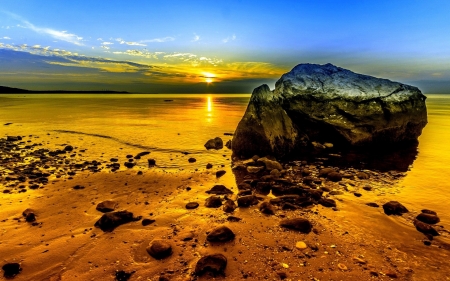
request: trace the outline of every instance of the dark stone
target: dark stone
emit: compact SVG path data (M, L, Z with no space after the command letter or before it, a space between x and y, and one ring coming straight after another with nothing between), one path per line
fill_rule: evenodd
M428 234L434 236L438 236L439 234L432 226L426 223L420 221L416 219L414 221L414 225L418 231L423 233L426 235Z
M209 163L206 165L206 169L210 169L214 166L210 163Z
M370 203L366 203L367 206L374 207L378 208L379 206L377 203L371 202Z
M64 151L70 152L73 151L73 146L69 145L67 145L64 149Z
M342 180L342 174L341 174L338 172L331 172L327 174L327 179L334 182L338 182Z
M151 219L143 219L142 221L142 225L145 226L149 225L155 222L157 220Z
M233 191L232 191L224 186L225 185L215 185L209 190L205 192L209 194L224 195L229 194L233 194Z
M7 263L2 266L2 268L4 272L4 277L7 278L12 278L14 277L22 271L22 269L19 263Z
M235 237L235 235L232 230L225 226L219 226L211 231L207 236L207 241L212 242L227 242L233 240Z
M257 205L258 203L257 197L253 195L247 195L238 198L237 201L239 207L248 207L253 205Z
M233 148L232 147L232 141L230 140L228 140L225 145L225 147L227 147L229 149Z
M291 203L287 202L285 204L284 202L281 206L282 210L296 210L298 207L295 205Z
M97 210L104 213L114 211L116 208L118 204L116 201L110 200L105 200L105 201L98 203L97 207L96 205L96 210Z
M227 265L227 259L224 255L220 254L214 254L212 255L208 255L201 258L197 263L194 272L195 275L200 276L206 273L209 273L215 276L221 275L224 276L225 269Z
M335 200L331 199L322 198L317 202L320 204L325 207L336 207L336 203Z
M171 255L172 253L172 248L171 244L164 240L158 240L156 239L152 241L146 249L149 255L156 259L163 259Z
M204 147L209 150L210 149L217 149L215 150L222 149L223 147L223 141L220 137L216 137L216 138L208 140L205 144Z
M207 198L205 202L205 206L209 208L217 208L221 206L222 204L222 199L220 197L216 196L211 196Z
M151 166L155 166L156 164L156 160L154 159L148 159L148 165Z
M36 219L35 211L33 209L29 209L29 208L25 210L24 210L22 214L25 218L26 221L29 222L34 222Z
M23 139L19 136L7 136L7 137L6 141L10 142L14 142L20 140L21 140Z
M266 195L269 194L272 187L272 184L269 182L257 182L255 189L257 193Z
M370 186L364 186L363 189L367 191L371 191L374 189Z
M242 220L243 219L235 216L228 216L227 219L228 221L233 222L238 222Z
M402 204L396 201L389 201L383 205L383 207L385 214L390 215L401 215L404 213L410 212L402 205Z
M126 158L130 159L133 158L133 155L129 154L130 155L126 155Z
M363 172L359 172L355 175L360 179L369 179L369 175L367 173Z
M418 220L425 223L430 224L435 224L439 222L440 222L440 218L437 215L433 214L425 213L421 213L415 218Z
M360 197L363 195L360 193L356 192L352 193L355 195L353 196Z
M216 172L216 178L219 178L223 176L226 172L225 170L220 170Z
M421 210L422 214L423 213L435 215L436 215L438 214L434 211L426 209Z
M280 226L290 229L299 231L303 233L310 233L312 229L312 225L310 221L306 219L302 218L294 218L292 219L285 219L280 222Z
M273 215L275 214L275 210L273 206L273 205L268 202L263 202L259 207L260 211L265 214L269 215Z
M191 157L191 158L188 159L189 164L190 163L192 163L196 162L196 159Z
M237 207L234 201L229 199L227 201L226 199L224 206L223 204L223 208L224 212L228 213L232 213Z
M126 162L125 161L124 166L128 168L133 168L136 164L137 163L130 162Z
M323 177L326 178L329 173L335 172L335 169L331 168L324 168L320 170L319 171L319 177Z
M99 227L102 231L107 232L111 232L117 227L123 224L138 220L141 218L137 217L133 217L133 213L126 211L119 211L115 212L110 212L103 214L103 216L95 223L95 227Z
M131 276L134 272L135 271L131 272L126 272L122 270L118 271L117 270L115 276L116 280L117 281L128 281Z
M118 158L111 158L110 161L113 162L118 162Z
M85 187L81 185L76 185L72 188L77 190L81 189L84 189Z
M200 203L194 202L190 202L186 204L185 208L188 209L194 209L198 208L199 204Z
M139 159L143 156L150 154L150 152L146 151L142 152L141 152L137 154L134 158L137 159Z

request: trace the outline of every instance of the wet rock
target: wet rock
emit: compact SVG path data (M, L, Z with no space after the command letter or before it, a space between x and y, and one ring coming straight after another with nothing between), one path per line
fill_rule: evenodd
M119 204L115 201L111 200L106 200L102 202L101 202L96 206L96 210L97 210L104 213L114 211L118 205Z
M227 242L233 240L235 237L235 235L232 230L225 226L219 226L211 231L207 236L207 241L212 242Z
M172 253L172 247L170 243L165 240L162 240L156 239L152 241L146 249L149 255L156 259L163 259L170 256Z
M95 223L95 227L99 227L102 231L107 232L111 232L117 227L123 224L142 219L139 217L133 217L133 213L126 211L118 211L116 212L110 212L103 214L103 216Z
M251 166L247 166L246 170L247 170L248 173L257 173L264 169L264 167Z
M19 263L7 263L2 266L2 270L4 271L4 277L7 278L13 278L22 271L22 269Z
M374 207L378 208L379 206L377 203L371 202L370 203L366 203L367 206Z
M322 198L317 202L320 204L325 207L336 207L336 203L335 200L331 199Z
M189 163L193 163L197 161L195 158L192 157L188 159L188 161Z
M372 191L373 189L373 187L369 186L364 186L363 189L367 191Z
M369 179L369 175L367 173L363 172L359 172L355 175L360 179Z
M329 173L335 172L335 169L331 168L322 168L324 169L320 169L319 172L319 177L323 177L326 178Z
M208 273L212 275L212 276L216 276L220 275L224 276L226 267L227 265L227 259L224 255L220 254L214 254L212 255L208 255L201 258L197 263L194 272L195 275L200 276L206 273Z
M226 199L224 206L223 204L223 208L224 212L228 213L232 213L237 207L234 201L229 199L227 201Z
M205 192L209 194L224 195L229 194L233 194L233 191L232 191L224 186L225 185L215 185L209 190Z
M423 213L435 215L436 215L438 214L434 211L426 209L421 210L422 214Z
M74 148L72 147L74 146L68 145L66 147L65 145L64 151L70 152L73 151Z
M29 208L25 210L24 210L22 214L25 218L26 221L29 222L34 222L36 219L36 215L34 210Z
M207 198L205 202L205 206L209 208L217 208L221 206L222 204L222 199L220 197L216 196L211 196Z
M343 195L344 193L342 191L338 190L333 190L329 192L329 195L335 195L333 196L338 195Z
M155 166L156 164L156 160L154 159L148 159L148 165L151 166Z
M327 174L327 179L334 182L338 182L342 180L342 174L341 174L338 172L331 172Z
M157 220L151 219L143 219L141 223L142 223L143 226L146 226L151 224L155 222Z
M281 170L283 169L282 165L278 162L273 160L271 160L265 157L261 157L263 158L259 158L256 162L256 165L260 166L264 166L266 169L270 171L274 169Z
M230 140L228 140L225 145L225 147L227 147L229 149L233 148L232 147L232 141Z
M263 213L269 215L273 215L275 214L275 210L273 206L273 205L268 202L264 202L259 206L259 210Z
M134 271L132 272L126 272L122 270L118 271L116 271L115 277L116 281L128 281L130 277L131 277L133 273L134 275Z
M284 227L289 229L296 230L303 233L310 233L312 229L312 225L310 221L306 219L302 218L295 218L291 219L285 219L280 222L280 226Z
M216 178L219 178L223 176L226 172L225 170L220 170L216 172Z
M435 214L424 213L420 213L416 218L418 220L425 223L430 224L435 224L439 222L440 222L440 218Z
M186 204L185 207L187 209L197 209L195 208L199 207L199 203L195 202L190 202Z
M210 163L209 163L206 165L206 169L210 169L214 166Z
M133 168L136 164L137 163L131 162L126 162L125 161L124 166L128 168Z
M204 147L209 150L210 149L217 149L215 150L222 149L223 147L223 141L220 137L216 137L216 138L208 140L205 144Z
M257 205L258 204L258 200L256 196L252 195L248 195L237 198L237 202L239 207L248 207L253 205Z
M143 156L150 154L150 152L146 151L144 151L139 153L133 158L138 159L139 159Z
M360 197L363 195L360 193L356 192L352 193L355 195L353 196Z
M6 141L9 142L13 142L17 141L22 140L22 137L18 136L7 136L7 137Z
M434 236L438 236L439 234L432 226L428 224L415 219L413 225L414 223L414 225L418 231L423 233L426 235L428 234Z
M402 205L402 204L396 201L389 201L383 205L383 207L385 214L390 215L401 215L404 213L410 212Z
M82 185L76 185L72 187L74 188L72 189L78 190L86 188Z
M242 220L243 219L235 216L228 216L227 219L227 221L234 222L238 222Z

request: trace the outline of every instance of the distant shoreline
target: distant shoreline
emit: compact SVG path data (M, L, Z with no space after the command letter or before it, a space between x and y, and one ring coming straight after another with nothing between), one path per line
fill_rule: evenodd
M41 91L29 90L17 88L15 88L0 86L0 94L53 94L69 94L86 93L86 94L90 93L94 93L115 94L130 94L130 92L124 91L108 91L110 90L101 91L95 90L97 91L79 90L55 90Z

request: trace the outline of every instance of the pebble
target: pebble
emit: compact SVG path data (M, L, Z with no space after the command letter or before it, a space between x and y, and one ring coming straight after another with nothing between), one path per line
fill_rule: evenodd
M233 240L234 240L235 236L234 232L229 228L226 226L219 226L211 231L207 236L207 241L212 242L227 242Z
M389 201L383 205L383 207L385 214L390 215L401 215L404 213L410 212L402 205L402 204L396 201Z
M295 246L296 246L297 249L301 249L302 250L307 248L308 247L306 243L302 241L298 241Z
M163 240L156 239L151 242L150 243L146 250L150 256L151 256L156 259L163 259L171 255L172 253L172 247L170 243L164 240Z
M101 212L105 212L103 213L114 211L118 205L119 204L115 201L111 200L106 200L102 202L101 202L96 206L96 210L100 211Z
M199 207L199 203L195 202L190 202L186 204L185 208L188 209L197 209L195 208Z
M22 271L22 269L19 263L7 263L3 265L2 268L4 272L4 276L7 278L13 278Z
M216 276L220 275L224 276L225 271L227 264L227 258L222 254L214 254L210 255L207 255L201 258L197 263L194 272L195 275L200 276L208 272L214 276Z
M217 208L221 206L222 206L222 199L220 197L216 196L211 196L207 198L205 202L205 206L209 208Z
M338 268L344 271L346 271L348 269L347 266L341 263L338 263Z
M280 222L280 226L284 227L289 229L296 230L303 233L307 233L311 232L312 228L312 225L310 221L306 219L302 218L294 218L292 219L285 219Z

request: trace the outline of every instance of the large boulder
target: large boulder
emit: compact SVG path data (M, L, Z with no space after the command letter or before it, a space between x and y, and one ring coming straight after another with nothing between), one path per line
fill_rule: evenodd
M269 154L282 157L306 149L314 143L331 143L338 147L361 147L410 141L416 141L427 121L426 98L418 88L392 81L355 73L333 65L300 64L285 74L276 83L275 88L272 92L267 85L262 85L253 91L248 107L236 130L232 142L232 149L235 155L247 157L256 154L262 155Z

